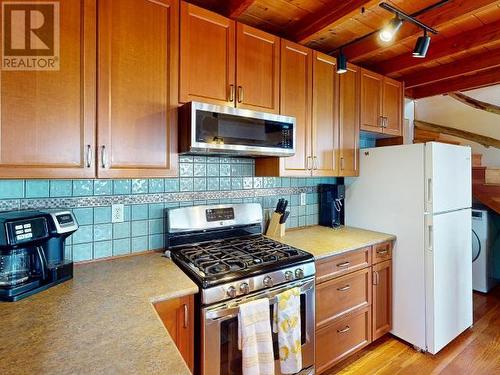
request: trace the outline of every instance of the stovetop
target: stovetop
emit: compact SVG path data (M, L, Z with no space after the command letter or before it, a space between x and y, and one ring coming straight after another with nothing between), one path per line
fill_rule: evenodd
M172 259L182 268L191 274L201 287L205 288L241 278L281 269L290 266L312 261L313 257L311 254L268 238L262 235L252 235L238 238L218 240L172 249L171 254Z

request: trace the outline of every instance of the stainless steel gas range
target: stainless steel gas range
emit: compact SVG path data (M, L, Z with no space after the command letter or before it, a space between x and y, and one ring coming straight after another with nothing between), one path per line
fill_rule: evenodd
M204 375L221 374L242 374L242 359L238 344L238 319L239 305L254 299L268 298L271 310L270 323L273 312L273 306L278 294L292 287L300 287L301 313L302 370L299 374L314 374L315 309L314 298L314 279L315 269L313 255L273 240L262 235L262 209L260 204L250 203L246 204L198 206L171 209L167 211L167 225L166 244L172 260L196 282L200 289L197 301L197 311L195 337L195 351L197 372ZM278 356L278 335L273 333L273 341L275 357L275 375L281 374Z

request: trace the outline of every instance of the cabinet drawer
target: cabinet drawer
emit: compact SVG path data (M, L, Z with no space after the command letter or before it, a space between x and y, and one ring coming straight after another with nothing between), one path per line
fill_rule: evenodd
M392 242L388 241L390 242L386 242L378 244L373 246L372 251L372 256L373 264L375 264L388 260L392 258Z
M318 330L316 334L316 365L317 373L320 373L337 363L341 360L367 345L371 342L371 331L370 326L371 314L369 308L365 308L334 323Z
M326 325L338 317L355 309L368 306L371 304L372 291L370 273L370 268L368 268L319 284L316 288L316 323L318 328Z
M320 260L316 264L316 275L317 283L323 282L330 279L341 275L359 270L367 267L371 265L371 247L367 247L358 250Z

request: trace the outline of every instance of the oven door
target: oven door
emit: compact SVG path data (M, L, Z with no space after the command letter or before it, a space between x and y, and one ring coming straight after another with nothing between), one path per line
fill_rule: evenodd
M201 370L203 375L234 375L242 373L242 355L238 347L238 304L261 298L268 298L270 302L270 324L272 320L274 303L274 296L292 287L299 287L301 291L301 326L302 354L303 370L298 374L314 374L315 312L314 278L310 278L293 283L267 290L264 292L202 309L201 316L202 335L201 340ZM272 332L275 361L275 375L281 375L278 353L278 335Z

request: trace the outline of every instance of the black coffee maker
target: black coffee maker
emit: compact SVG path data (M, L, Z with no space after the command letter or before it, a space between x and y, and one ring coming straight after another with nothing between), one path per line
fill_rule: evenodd
M344 209L345 189L345 185L341 184L319 184L318 188L319 194L319 225L335 228L339 227L344 224Z
M14 211L0 213L0 301L16 301L39 292L73 277L73 264L71 254L65 251L65 239L79 228L73 214L69 211L55 211Z

